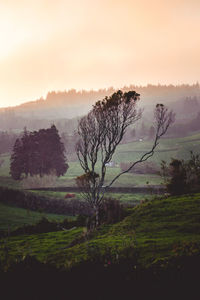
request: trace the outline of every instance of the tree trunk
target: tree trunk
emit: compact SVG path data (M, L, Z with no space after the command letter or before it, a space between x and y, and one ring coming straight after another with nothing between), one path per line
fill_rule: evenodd
M99 208L97 207L95 207L95 227L98 227L99 225Z

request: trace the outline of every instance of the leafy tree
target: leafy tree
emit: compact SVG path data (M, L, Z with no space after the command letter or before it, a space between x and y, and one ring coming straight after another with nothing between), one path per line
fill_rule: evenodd
M190 159L187 161L176 159L172 159L170 165L169 163L169 167L166 162L162 160L161 167L161 175L164 179L164 182L167 188L167 190L170 194L175 195L179 195L181 194L200 191L200 155L198 154L194 154L191 150L190 155Z
M168 184L167 182L167 189L170 194L174 195L178 195L183 194L186 192L187 192L187 178L186 169L184 163L184 161L176 159L172 159L172 160L170 164L170 169L171 178L169 182Z
M53 172L58 176L64 175L68 168L66 161L65 152L64 146L58 133L58 131L54 124L51 128L38 130L40 131L28 132L25 128L22 138L16 141L11 158L11 167L10 171L11 175L14 179L20 179L23 174L27 177L28 175L33 176L38 174L42 177L46 174L50 174Z
M82 189L84 198L89 202L95 213L96 217L96 227L99 223L99 212L106 190L123 174L130 171L135 165L146 160L152 156L160 138L165 134L169 126L174 121L174 114L168 111L163 104L157 104L155 111L156 129L155 137L152 149L142 155L140 159L132 164L127 170L123 171L113 178L107 186L104 186L106 171L106 165L110 162L117 147L121 141L126 131L127 127L134 123L141 118L141 111L136 108L137 103L139 99L139 95L134 91L125 92L119 91L108 97L106 97L101 101L96 102L91 111L84 117L80 121L78 127L79 140L76 147L77 154L79 161L84 173L81 177L77 178L77 183ZM97 164L100 164L100 171L97 167Z
M187 180L187 184L190 186L190 190L193 191L199 191L200 189L200 155L198 154L194 154L193 151L190 151L190 158L186 165Z

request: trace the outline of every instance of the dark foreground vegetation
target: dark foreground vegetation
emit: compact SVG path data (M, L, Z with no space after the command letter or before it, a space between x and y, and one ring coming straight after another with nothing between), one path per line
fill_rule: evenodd
M103 223L97 230L87 231L85 227L79 227L46 233L33 233L16 235L1 239L0 255L1 259L1 279L2 287L1 291L2 299L12 299L16 297L21 299L147 299L154 297L154 299L197 299L200 269L200 194L188 195L151 200L129 209L128 214L124 219L114 224Z
M1 292L2 299L13 299L17 296L18 299L39 299L95 299L99 300L110 299L198 299L199 289L199 269L200 261L199 256L195 257L184 257L171 261L168 267L164 270L160 267L155 266L148 269L139 268L134 270L128 260L121 261L120 264L106 267L100 263L84 263L67 272L59 270L52 266L41 263L33 258L29 257L19 264L13 266L12 270L3 276L1 280L2 287Z

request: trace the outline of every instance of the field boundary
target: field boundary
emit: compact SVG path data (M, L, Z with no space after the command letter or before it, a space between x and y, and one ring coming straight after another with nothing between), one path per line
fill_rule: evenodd
M132 187L112 187L106 192L109 193L136 193L155 194L163 194L166 192L166 188L164 186L160 185L153 185L155 186L150 186ZM79 187L73 186L75 187L55 187L35 188L27 189L25 190L40 191L48 191L67 192L75 192L79 193L82 191Z

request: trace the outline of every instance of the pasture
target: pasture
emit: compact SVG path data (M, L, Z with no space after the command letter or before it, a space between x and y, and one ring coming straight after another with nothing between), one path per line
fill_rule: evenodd
M117 193L107 192L105 195L106 198L111 198L119 200L122 203L127 203L135 205L139 203L142 200L148 199L148 200L152 199L155 195L148 194L142 193ZM44 196L49 198L50 199L65 199L66 192L55 191L37 190L30 190L30 192L35 194L39 196ZM82 196L81 193L76 193L75 191L75 198L73 199L84 200Z
M156 163L159 167L162 160L170 162L171 158L188 159L191 151L198 152L200 145L200 132L181 138L162 138L159 143L153 156L148 160ZM136 161L142 154L151 149L152 145L152 141L144 141L139 142L139 141L119 145L113 157L113 161L115 162L115 167L107 167L107 171L106 180L105 184L109 183L113 177L117 175L120 171L120 163L125 162L127 163ZM123 175L115 182L113 186L127 187L142 186L146 185L147 181L150 185L158 185L162 184L162 180L159 175L145 174L133 174L129 173ZM68 160L69 168L66 174L55 181L55 186L68 186L70 187L75 186L75 178L83 173L78 161L71 161L71 157L68 155ZM9 172L9 154L5 154L0 156L4 161L0 169L0 185L19 187L21 186L21 183L10 179Z
M25 225L31 225L35 224L39 221L40 221L42 217L46 217L49 221L60 221L60 222L67 218L72 219L75 217L68 217L64 215L50 214L42 212L42 213L25 209L12 206L10 206L0 203L0 230L5 231L12 231L19 227L21 227Z
M0 251L0 255L4 264L13 263L17 257L32 255L40 261L47 262L61 268L69 269L72 265L76 265L86 261L96 261L105 262L108 258L112 264L117 264L123 261L124 256L131 261L133 260L132 264L136 263L134 258L137 254L137 265L147 267L158 265L162 267L167 266L170 260L182 255L189 256L199 253L200 237L199 215L200 205L200 194L193 195L185 195L178 197L172 197L152 200L132 208L129 215L120 222L113 225L104 225L94 232L89 239L86 239L85 232L81 227L72 230L12 237L7 238L6 246L9 251L9 261L5 259L5 246L3 242ZM73 240L77 242L70 245ZM75 239L82 236L82 239Z

